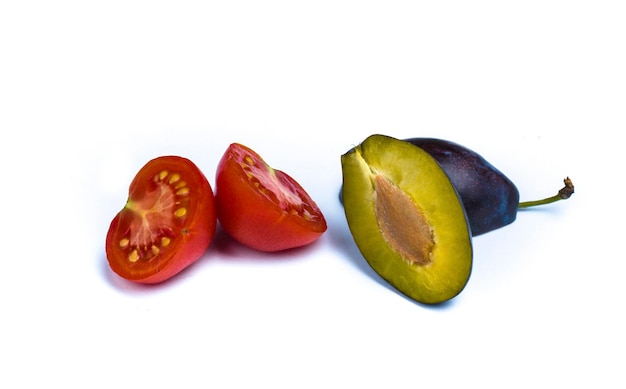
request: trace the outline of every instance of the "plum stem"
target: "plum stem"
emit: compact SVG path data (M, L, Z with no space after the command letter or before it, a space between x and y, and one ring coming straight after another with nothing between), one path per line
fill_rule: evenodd
M570 198L574 191L574 186L570 178L566 177L564 181L565 186L555 195L544 199L531 201L520 202L518 206L520 209L543 205Z

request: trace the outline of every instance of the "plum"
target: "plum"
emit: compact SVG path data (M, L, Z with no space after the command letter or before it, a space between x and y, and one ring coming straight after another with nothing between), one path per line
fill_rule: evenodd
M569 198L574 192L574 186L569 178L564 179L565 187L555 195L542 200L519 202L519 191L512 181L477 153L463 146L446 140L431 138L414 138L402 140L383 135L373 135L341 156L343 180L340 195L350 232L361 253L372 269L399 291L414 300L426 304L436 304L449 300L462 291L469 279L473 262L472 237L506 226L515 220L518 210Z

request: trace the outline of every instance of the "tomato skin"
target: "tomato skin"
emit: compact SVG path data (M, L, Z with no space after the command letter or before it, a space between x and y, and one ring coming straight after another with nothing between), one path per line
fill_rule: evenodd
M279 251L306 245L318 239L327 229L326 222L322 213L316 204L299 184L291 177L282 171L273 169L255 152L244 145L233 143L227 149L218 165L216 176L215 193L218 219L225 232L244 245L260 251L271 252Z
M112 270L121 277L134 282L149 284L159 283L172 277L198 260L207 250L214 236L217 222L214 195L208 180L196 165L188 159L176 156L163 156L151 160L139 170L129 187L129 196L125 207L113 218L106 236L106 251L107 259Z

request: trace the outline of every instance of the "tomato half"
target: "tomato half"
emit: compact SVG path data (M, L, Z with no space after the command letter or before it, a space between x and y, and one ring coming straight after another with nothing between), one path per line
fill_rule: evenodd
M320 237L327 229L325 218L316 204L302 187L291 177L282 171L273 169L255 152L249 148L234 142L228 148L218 164L215 191L218 220L225 231L236 240L249 247L262 251L272 252L306 245Z
M214 195L211 186L204 175L194 163L187 159L176 156L164 156L151 160L139 170L129 187L129 195L126 205L112 220L106 238L106 253L110 268L122 278L141 283L158 283L170 278L199 259L208 248L213 238L217 224Z

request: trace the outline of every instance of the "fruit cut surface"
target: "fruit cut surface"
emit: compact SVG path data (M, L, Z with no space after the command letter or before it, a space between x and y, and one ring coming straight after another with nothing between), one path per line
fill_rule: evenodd
M457 192L448 177L438 164L428 153L409 143L383 135L373 135L341 157L342 164L344 209L349 227L355 242L368 264L383 278L405 295L419 302L433 304L448 300L460 293L467 283L471 272L472 262L471 234L464 208Z

